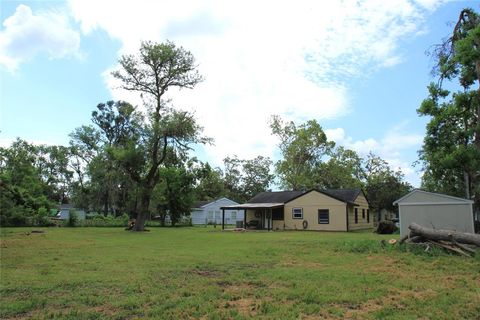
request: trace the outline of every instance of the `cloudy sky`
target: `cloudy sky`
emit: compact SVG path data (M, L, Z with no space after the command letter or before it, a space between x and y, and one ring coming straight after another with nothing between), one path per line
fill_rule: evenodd
M214 138L215 145L197 148L197 157L220 167L223 157L236 155L244 159L262 155L278 159L277 141L271 135L268 123L273 113L300 124L309 119L317 119L331 140L365 155L371 151L386 159L393 168L401 168L410 182L416 186L420 183L420 168L412 166L422 142L427 119L417 117L416 110L427 94L426 86L433 79L430 73L433 62L424 52L448 35L461 9L467 6L479 10L479 1L404 0L284 1L157 1L73 0L33 1L1 0L0 5L0 144L8 145L16 136L37 143L68 144L68 134L76 127L90 123L90 114L98 103L114 99L124 99L136 103L139 97L115 89L110 75L120 55L135 52L143 39L161 42L168 39L192 52L205 81L192 90L173 93L175 107L194 111L206 135Z

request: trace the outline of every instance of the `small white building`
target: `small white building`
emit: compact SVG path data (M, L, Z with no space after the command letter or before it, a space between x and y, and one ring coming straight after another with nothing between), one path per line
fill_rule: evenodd
M65 220L69 219L70 211L71 210L73 209L76 212L78 220L85 220L86 218L86 214L84 210L75 208L72 205L68 204L61 204L57 216L60 219Z
M462 232L474 233L473 201L437 193L427 192L422 190L416 189L394 202L394 205L398 205L399 209L399 216L400 232L401 236L408 234L409 231L408 226L414 222L424 227L436 229L444 229Z
M227 198L220 198L220 199L209 201L201 201L197 202L192 210L191 215L193 225L212 224L214 223L222 225L222 210L219 208L227 206L237 205L238 203ZM232 210L225 210L225 224L236 224L237 221L242 221L244 220L243 216L244 214L243 210L238 210L234 209Z

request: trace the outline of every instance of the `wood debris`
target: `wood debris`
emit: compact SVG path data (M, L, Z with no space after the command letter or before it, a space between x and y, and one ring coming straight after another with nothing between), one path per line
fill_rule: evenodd
M405 244L421 246L425 248L425 251L429 251L434 247L441 248L449 252L468 257L472 257L480 248L480 234L466 233L449 230L441 230L426 228L414 223L409 225L410 232L399 239L398 244Z

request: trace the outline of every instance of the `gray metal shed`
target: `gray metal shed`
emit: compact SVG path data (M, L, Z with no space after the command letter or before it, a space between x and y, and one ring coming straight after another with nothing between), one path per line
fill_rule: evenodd
M408 226L413 222L425 227L437 229L445 229L473 233L474 231L473 201L437 193L428 192L417 189L392 203L399 206L399 215L400 231L401 237L409 232Z

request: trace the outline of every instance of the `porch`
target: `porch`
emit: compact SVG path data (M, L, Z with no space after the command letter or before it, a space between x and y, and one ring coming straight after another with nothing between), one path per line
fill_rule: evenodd
M266 230L270 231L275 228L279 228L280 225L283 226L283 218L284 203L247 203L243 204L221 207L222 213L222 230L225 230L225 210L244 210L244 215L243 226L245 229Z

